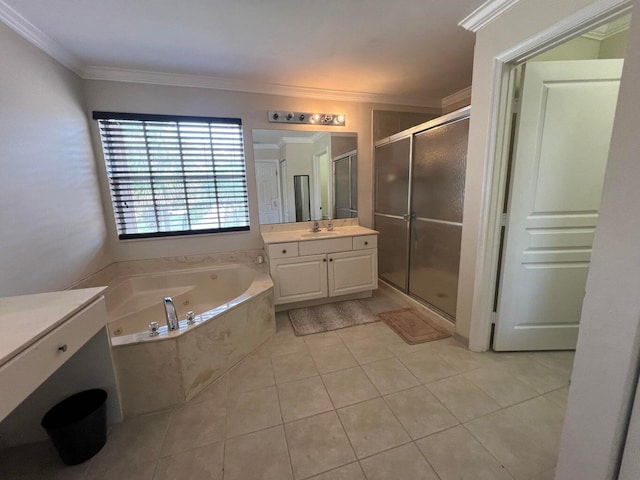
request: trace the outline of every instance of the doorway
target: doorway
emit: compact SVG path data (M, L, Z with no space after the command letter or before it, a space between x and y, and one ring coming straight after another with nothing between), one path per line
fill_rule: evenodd
M511 87L509 92L512 114L508 116L509 144L504 189L505 197L493 319L494 323L492 346L497 351L536 350L575 350L583 300L611 135L630 16L628 15L564 43L523 63L510 66Z

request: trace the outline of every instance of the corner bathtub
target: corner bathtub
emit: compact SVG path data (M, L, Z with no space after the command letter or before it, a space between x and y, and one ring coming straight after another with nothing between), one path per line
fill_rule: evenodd
M166 409L184 403L222 375L275 332L275 321L272 280L262 266L242 265L238 264L135 276L122 278L109 287L105 294L113 356L125 414L139 414ZM171 295L181 322L179 330L168 331L162 299ZM160 335L150 336L149 325L151 321L158 321ZM195 311L195 324L187 325L186 311Z

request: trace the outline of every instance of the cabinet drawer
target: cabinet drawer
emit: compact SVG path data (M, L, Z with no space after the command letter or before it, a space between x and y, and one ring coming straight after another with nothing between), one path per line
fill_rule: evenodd
M300 242L300 255L312 255L326 253L340 252L352 250L352 237L342 237L338 238L315 240Z
M0 367L0 385L7 385L11 386L3 391L3 398L0 407L0 420L5 416L40 385L69 358L75 353L106 324L107 318L104 297L100 298L64 322L35 343ZM60 349L66 345L65 351Z
M377 235L367 235L361 236L353 237L353 250L359 250L366 249L377 248Z
M274 259L282 258L297 257L299 253L298 246L298 242L291 242L285 243L272 244L268 246L268 254L269 258Z

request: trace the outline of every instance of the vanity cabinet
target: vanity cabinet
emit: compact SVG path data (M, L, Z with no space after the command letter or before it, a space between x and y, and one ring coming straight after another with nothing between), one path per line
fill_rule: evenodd
M274 292L276 305L335 297L374 290L377 286L377 235L365 235L292 242L285 242L266 245L270 273L274 283Z

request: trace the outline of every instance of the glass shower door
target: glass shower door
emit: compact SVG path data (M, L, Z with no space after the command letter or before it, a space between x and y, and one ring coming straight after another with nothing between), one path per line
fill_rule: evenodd
M426 302L455 320L460 255L464 186L469 118L465 117L459 120L429 129L414 136L413 143L413 170L411 180L413 219L411 227L409 281L409 293Z
M406 292L408 281L407 269L408 259L408 226L411 144L411 136L399 140L376 147L375 154L375 189L376 195L374 216L375 222L375 229L380 232L378 239L379 277Z

